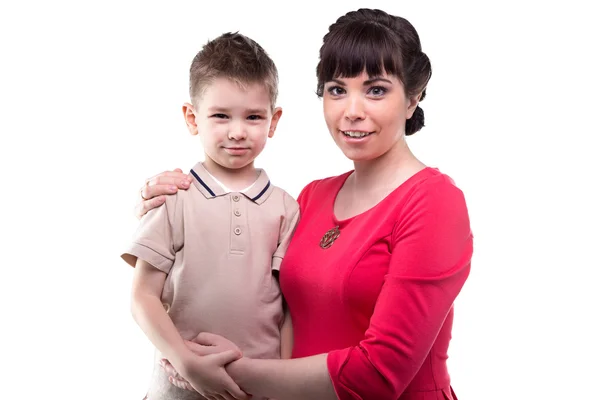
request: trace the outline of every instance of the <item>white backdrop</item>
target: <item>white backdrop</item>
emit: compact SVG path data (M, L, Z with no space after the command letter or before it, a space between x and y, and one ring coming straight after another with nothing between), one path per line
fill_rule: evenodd
M129 293L132 271L118 256L137 225L133 210L143 180L166 169L188 169L203 156L198 140L187 133L180 110L187 97L187 72L193 56L207 40L227 31L240 31L261 43L279 66L282 118L276 134L256 163L267 169L273 182L296 196L307 182L353 168L328 136L316 90L315 70L320 43L330 24L343 13L366 5L404 16L415 25L433 65L433 74L423 106L427 126L408 141L421 160L451 175L466 194L476 243L471 276L456 304L456 315L449 361L454 386L461 400L502 399L600 399L598 381L599 232L598 125L593 117L598 107L598 24L590 7L576 2L476 2L382 1L368 0L286 4L274 1L173 1L3 2L0 8L0 183L2 254L0 339L2 398L142 399L151 370L152 348L129 314Z

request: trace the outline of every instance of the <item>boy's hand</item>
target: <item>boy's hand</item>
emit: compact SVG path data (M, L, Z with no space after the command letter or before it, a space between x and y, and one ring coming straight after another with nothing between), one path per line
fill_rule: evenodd
M188 390L191 388L203 396L209 399L244 400L248 400L250 397L242 391L239 387L227 373L225 369L226 365L242 357L241 352L234 350L228 350L224 352L202 356L195 355L186 360L184 370L180 372L183 379L170 376L169 381L173 384ZM187 383L181 384L184 379Z

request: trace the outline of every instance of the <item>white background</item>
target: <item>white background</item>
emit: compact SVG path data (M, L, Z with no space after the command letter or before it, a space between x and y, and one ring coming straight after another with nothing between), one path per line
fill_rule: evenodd
M118 256L137 225L133 210L141 184L153 174L178 167L187 170L203 156L200 143L186 131L180 109L187 96L189 62L206 41L227 31L240 31L261 43L279 66L282 118L276 134L256 163L267 169L273 182L295 195L311 180L345 172L352 167L328 136L316 90L315 70L320 43L329 25L345 12L367 5L406 17L416 26L434 69L425 102L426 127L408 141L417 155L426 163L451 175L466 194L476 243L471 276L456 303L456 316L449 362L453 384L460 400L527 399L600 399L598 336L600 214L597 110L599 103L598 21L591 7L577 2L480 2L368 1L303 2L191 1L2 2L0 9L0 186L2 247L0 373L3 398L142 399L151 370L152 348L129 314L129 290L133 271Z

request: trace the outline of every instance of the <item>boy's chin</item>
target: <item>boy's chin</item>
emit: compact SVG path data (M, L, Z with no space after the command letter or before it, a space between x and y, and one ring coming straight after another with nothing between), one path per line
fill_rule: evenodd
M222 162L218 162L219 165L223 168L233 171L241 170L247 168L252 168L254 163L254 159L250 159L252 160L226 160L228 161L223 160Z

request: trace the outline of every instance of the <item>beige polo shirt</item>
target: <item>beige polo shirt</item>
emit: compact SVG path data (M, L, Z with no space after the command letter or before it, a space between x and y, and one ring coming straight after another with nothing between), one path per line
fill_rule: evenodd
M148 212L142 219L132 241L121 257L133 267L139 257L167 274L161 299L172 321L184 339L192 339L200 332L209 332L221 335L238 345L245 355L252 358L280 358L280 327L283 320L282 301L278 282L271 271L278 270L299 218L299 207L295 199L285 191L271 184L265 170L260 170L258 180L243 193L237 192L227 193L206 170L200 162L191 170L194 180L189 189L167 197L165 204ZM161 373L155 370L155 377L160 380L166 379ZM149 399L162 397L153 394L150 390Z

